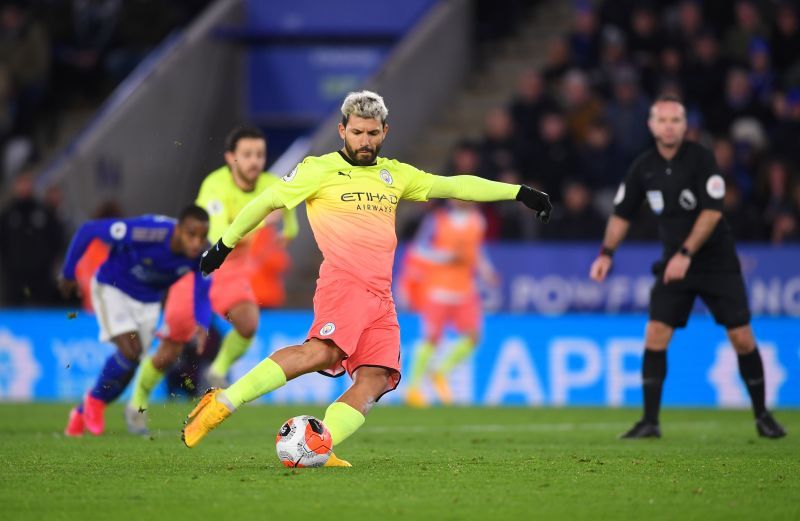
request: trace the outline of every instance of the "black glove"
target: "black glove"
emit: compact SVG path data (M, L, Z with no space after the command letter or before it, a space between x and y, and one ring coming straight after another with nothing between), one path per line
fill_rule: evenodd
M203 276L207 276L221 266L227 256L233 249L226 246L221 239L208 250L203 253L200 260L200 270Z
M521 185L520 189L515 199L526 205L527 207L536 211L538 220L545 224L549 221L552 208L548 194L534 189L525 185Z

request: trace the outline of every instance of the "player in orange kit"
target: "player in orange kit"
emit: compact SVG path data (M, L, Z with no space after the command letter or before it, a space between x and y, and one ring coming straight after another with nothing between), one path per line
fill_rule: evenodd
M348 372L354 384L327 409L323 422L330 432L335 447L363 425L367 413L383 394L396 388L400 380L400 332L391 291L391 275L396 245L395 214L400 199L423 201L436 197L480 201L518 200L536 212L540 220L547 222L552 207L548 195L528 187L496 182L468 175L444 177L426 173L406 164L377 155L388 132L386 105L380 95L367 91L349 93L342 106L342 119L337 128L344 145L339 151L305 158L296 168L243 209L219 241L203 255L202 271L209 274L220 267L241 238L277 208L293 208L305 200L310 225L323 256L314 301L314 320L304 343L279 349L226 389L210 389L186 418L182 441L192 448L243 404L284 385L289 380L316 370L335 377ZM347 462L331 455L326 466L351 466Z
M228 134L225 144L225 165L207 176L201 185L195 204L206 209L210 217L209 240L212 244L219 239L241 210L268 188L280 182L278 177L263 171L266 163L266 138L259 129L251 127L236 127ZM214 275L211 282L210 297L213 311L222 316L232 324L233 328L223 339L218 353L205 375L210 385L225 386L228 370L248 349L256 332L259 321L259 310L251 279L254 271L259 266L249 251L253 233L244 238L230 255L228 263ZM192 312L193 274L189 274L170 288L164 308L164 324L159 332L160 344L156 353L142 361L134 390L125 412L129 433L144 434L148 433L146 412L150 394L163 377L166 371L177 359L186 343L198 334L198 350L202 351L207 333L198 326ZM295 211L283 209L283 237L288 240L294 237L298 229ZM261 227L263 220L255 225Z
M446 326L451 324L460 336L449 354L432 375L434 386L441 402L445 404L452 404L452 394L446 375L471 354L479 341L482 318L481 302L476 281L476 275L488 284L496 284L497 277L482 247L485 229L485 219L472 203L453 200L447 206L436 210L426 217L414 242L408 259L420 279L422 294L419 305L424 327L425 341L418 347L412 364L407 401L409 405L420 407L427 405L427 401L420 388L423 379Z

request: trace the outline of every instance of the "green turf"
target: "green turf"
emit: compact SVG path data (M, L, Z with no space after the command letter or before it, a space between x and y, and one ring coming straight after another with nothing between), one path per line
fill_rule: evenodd
M158 405L150 412L155 434L148 439L129 436L124 431L119 405L108 410L109 433L99 438L67 439L61 433L68 409L67 405L5 405L0 405L0 515L1 519L152 520L167 519L237 520L302 519L320 515L346 519L600 519L800 519L800 411L781 411L778 416L792 434L780 441L757 439L748 411L665 410L662 421L664 439L621 442L614 437L636 419L637 411L592 409L493 409L459 408L420 410L378 406L360 432L336 451L355 468L290 470L280 467L274 452L274 434L284 419L302 413L322 415L321 406L245 407L192 451L181 445L178 432L187 404Z

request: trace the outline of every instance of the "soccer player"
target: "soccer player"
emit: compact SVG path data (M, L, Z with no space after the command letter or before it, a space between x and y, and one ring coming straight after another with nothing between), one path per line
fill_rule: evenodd
M95 385L85 396L83 403L71 410L65 434L69 436L81 436L85 429L96 436L102 434L105 427L104 411L107 404L115 400L125 389L136 371L141 356L151 344L161 308L161 301L167 288L188 272L198 272L200 255L207 246L209 219L207 212L193 204L182 211L177 222L169 217L147 215L129 219L106 219L89 221L82 226L73 238L67 253L60 282L61 291L66 297L76 290L75 266L93 239L101 239L110 246L109 256L96 273L91 285L92 302L100 330L100 341L113 341L118 351L107 359ZM208 292L208 281L197 274L194 291L194 311L199 323L207 329L211 314Z
M250 127L236 127L228 134L225 144L225 165L207 176L201 185L195 204L206 209L210 217L209 240L212 244L217 241L243 207L253 200L267 188L279 182L279 178L264 171L266 157L266 138L259 129ZM259 321L259 309L251 282L255 264L250 257L250 234L238 244L225 266L216 273L211 281L210 296L213 311L230 321L233 327L223 338L219 352L204 376L211 386L226 387L228 370L248 349L257 330ZM128 431L137 434L147 434L147 412L150 394L182 352L184 344L190 341L198 330L191 306L194 274L188 274L169 290L165 306L164 323L158 335L161 341L155 354L143 360L127 409ZM298 228L295 211L283 210L283 237L288 240L296 236Z
M432 379L440 401L446 405L452 403L452 393L446 377L452 370L472 353L479 340L481 325L481 304L476 281L476 274L489 284L496 284L497 277L482 247L485 229L485 220L473 203L455 200L427 215L415 239L409 259L415 271L420 272L423 295L420 311L424 325L425 341L416 351L411 370L409 388L406 398L408 405L423 407L427 405L427 401L420 388L423 378L427 373L429 362L439 343L446 326L452 324L459 336L452 350L438 368L433 372Z
M241 238L276 208L293 208L305 200L310 224L323 256L314 302L314 320L304 343L278 350L225 390L210 388L186 419L182 440L192 448L239 407L301 375L315 371L335 376L348 372L354 383L338 400L328 407L323 421L331 433L334 445L341 443L364 423L366 414L382 395L396 388L400 380L400 333L391 291L391 273L396 244L395 213L400 199L424 201L430 198L450 198L479 201L518 200L534 210L542 221L548 221L551 208L548 195L525 186L505 184L466 175L446 177L432 175L395 160L379 157L380 148L388 132L387 111L383 99L373 92L352 92L345 98L338 130L344 145L339 151L316 157L307 157L279 183L265 191L242 211L217 243L204 254L200 270L209 274L219 267ZM327 466L351 466L334 455L328 460Z
M649 317L645 330L645 345L642 370L644 405L644 416L622 438L660 438L659 413L663 383L667 372L666 351L675 329L686 326L696 296L703 300L717 323L726 328L729 339L738 356L739 371L751 398L757 432L761 437L780 438L787 433L766 409L763 364L750 323L751 317L743 279L730 228L722 215L725 184L711 151L698 144L684 140L687 127L685 109L677 97L663 96L652 105L648 125L657 145L642 154L633 164L616 195L614 213L608 221L601 251L590 268L590 278L603 282L611 268L614 253L624 238L644 199L658 219L664 258L654 266L656 281L651 291Z

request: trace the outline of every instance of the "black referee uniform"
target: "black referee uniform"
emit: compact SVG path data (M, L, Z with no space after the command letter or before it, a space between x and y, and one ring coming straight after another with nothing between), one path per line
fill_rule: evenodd
M680 328L686 325L696 297L702 298L718 324L730 329L749 325L751 317L747 296L731 230L724 218L720 219L712 233L696 252L688 252L684 246L702 210L722 211L725 186L711 151L695 143L683 141L672 159L665 159L655 147L638 157L615 195L615 215L629 222L635 218L644 200L657 218L663 249L662 259L654 264L655 283L651 291L649 312L650 320L664 323L673 328ZM666 351L650 350L646 346L642 369L645 413L643 419L621 437L626 438L660 437L658 418L662 384L666 376ZM757 347L752 353L739 355L739 369L753 401L757 430L760 436L779 438L786 433L765 408L763 366ZM663 273L668 262L678 252L692 258L685 278L664 284Z
M711 151L698 144L684 141L671 161L664 159L655 147L644 153L635 161L615 197L614 214L628 221L634 220L644 199L657 218L663 249L662 259L653 265L656 282L651 291L649 313L650 319L662 322L674 328L680 328L686 325L697 295L703 300L717 323L728 329L748 325L751 317L745 288L731 230L724 218L720 219L715 229L699 250L691 254L692 260L685 278L665 285L662 277L666 264L673 255L680 251L702 209L722 211L725 186Z

